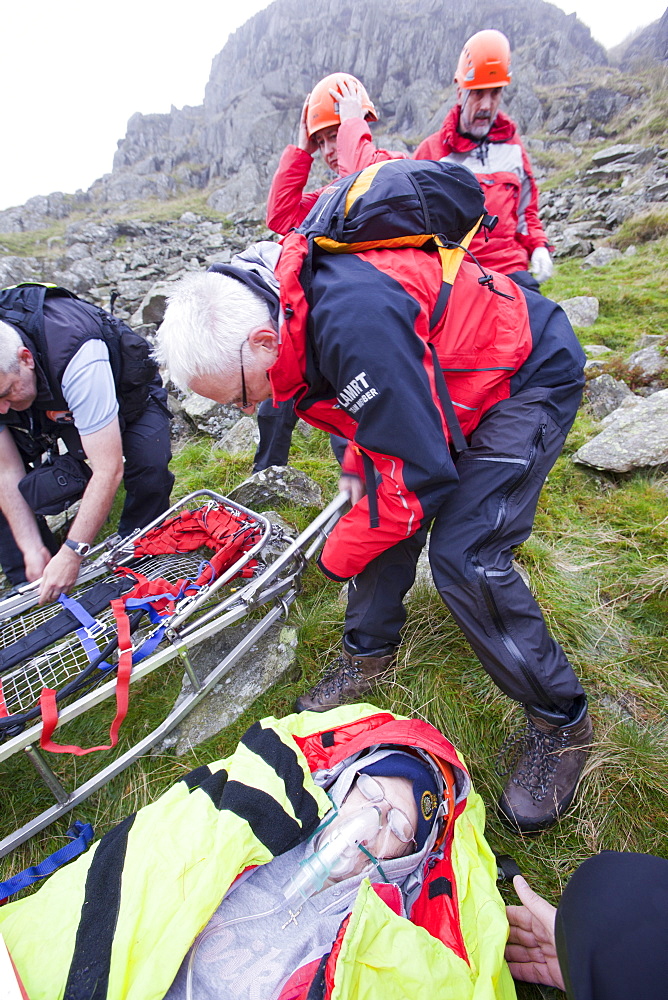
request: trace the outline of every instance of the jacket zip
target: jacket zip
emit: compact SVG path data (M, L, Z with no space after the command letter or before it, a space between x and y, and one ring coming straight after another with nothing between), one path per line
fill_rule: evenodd
M500 502L496 525L476 549L472 559L481 587L487 608L506 648L529 686L539 699L538 704L558 711L560 709L555 704L529 668L527 662L507 630L486 575L485 570L479 560L480 549L496 535L504 521L509 497L520 488L529 475L535 462L538 443L544 440L547 425L542 422L534 436L528 459L521 474Z

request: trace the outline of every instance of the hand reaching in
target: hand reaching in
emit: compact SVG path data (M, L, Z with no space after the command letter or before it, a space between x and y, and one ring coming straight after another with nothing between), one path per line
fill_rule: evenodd
M554 269L553 261L547 248L543 247L538 247L533 252L531 256L530 267L530 271L539 283L546 281L552 276Z
M506 906L506 913L511 928L505 951L505 956L514 979L527 982L538 983L564 990L564 984L557 957L555 941L555 927L556 909L531 889L523 877L518 875L512 881L523 906Z
M350 502L352 506L359 501L366 493L366 487L364 481L355 475L343 473L339 478L338 488L342 492L347 492L350 497Z

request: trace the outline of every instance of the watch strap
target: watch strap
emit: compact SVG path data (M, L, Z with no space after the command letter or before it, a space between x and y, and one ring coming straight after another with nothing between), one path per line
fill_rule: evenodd
M67 537L63 543L80 557L87 555L91 548L91 544L84 542L77 542Z

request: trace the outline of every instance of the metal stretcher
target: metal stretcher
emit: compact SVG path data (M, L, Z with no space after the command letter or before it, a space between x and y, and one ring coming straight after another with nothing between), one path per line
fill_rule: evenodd
M117 536L92 550L84 561L73 595L76 606L83 606L98 581L128 571L132 580L171 582L200 581L184 587L159 618L155 613L144 615L131 635L132 663L128 678L131 685L178 656L191 682L190 693L146 736L79 786L67 791L39 746L44 726L41 698L45 688L56 692L57 727L71 721L116 694L119 658L116 618L108 606L88 622L85 611L69 632L15 665L0 667L0 762L23 751L54 798L56 803L0 841L0 858L79 804L163 739L220 681L246 651L278 620L285 617L299 590L304 569L322 545L349 498L340 493L294 541L268 519L214 492L203 490L188 495L150 525L121 541ZM136 555L167 524L196 516L205 524L212 514L235 518L239 554L214 577L205 569L216 561L210 546L185 552ZM51 628L64 607L58 603L37 607L37 583L0 602L0 656L10 656L16 642ZM192 648L260 608L267 609L261 617L253 616L252 626L241 640L201 681L192 666Z

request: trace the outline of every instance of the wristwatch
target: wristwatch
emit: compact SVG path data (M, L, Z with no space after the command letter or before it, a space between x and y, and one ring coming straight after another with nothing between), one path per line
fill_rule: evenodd
M76 553L79 557L83 557L88 554L91 548L91 544L84 542L77 542L67 537L64 542L66 546Z

